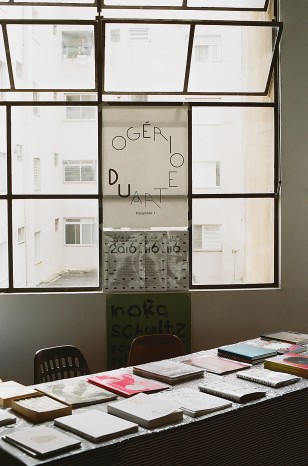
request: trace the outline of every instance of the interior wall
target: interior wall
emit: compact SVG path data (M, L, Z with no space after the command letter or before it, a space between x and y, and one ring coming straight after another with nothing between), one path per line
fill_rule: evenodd
M308 13L308 0L281 0L281 18L284 23L282 42L281 72L282 114L282 172L283 176L281 206L281 290L205 291L192 292L192 350L196 351L257 336L262 332L277 329L287 329L308 332L308 289L307 285L308 267L308 247L307 243L308 221L308 158L307 154L308 140L308 96L307 87L308 65L307 61L308 31L306 20ZM43 347L67 343L75 344L83 351L93 373L106 369L105 295L99 293L78 294L0 295L0 378L7 380L12 379L30 385L33 381L33 357L36 350Z

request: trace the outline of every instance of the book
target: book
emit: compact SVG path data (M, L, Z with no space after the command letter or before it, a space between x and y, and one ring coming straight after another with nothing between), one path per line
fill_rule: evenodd
M238 343L230 345L224 346L218 348L218 355L224 357L254 364L261 362L266 358L277 355L277 351L275 350L263 348L262 346L255 346L250 344L244 343Z
M7 381L0 383L0 406L5 407L10 407L13 399L20 398L24 398L38 395L37 391L33 389L33 388L29 386L25 386L17 382L10 380L12 381Z
M204 369L202 369L178 362L167 360L158 361L144 364L133 367L133 373L145 377L152 378L172 385L173 384L181 382L195 378L204 376Z
M261 338L268 340L276 340L285 342L290 343L302 345L300 344L308 344L308 334L291 331L277 331L275 332L265 333L260 335Z
M115 415L138 424L146 428L154 428L169 423L175 422L183 419L183 411L177 408L175 404L169 401L155 398L154 395L140 393L132 397L106 405L108 413Z
M268 340L261 340L258 342L258 346L262 346L264 348L269 349L276 350L278 354L282 354L290 352L301 353L299 352L304 352L308 351L308 346L306 345L302 345L289 343L280 341Z
M101 411L97 409L91 409L75 414L58 418L53 421L55 425L64 429L70 431L95 443L97 443L118 437L119 436L127 435L138 431L138 424L131 422Z
M264 361L264 367L272 370L281 372L285 372L296 375L301 377L308 378L308 355L303 353L286 353L288 354L281 355L268 359Z
M47 396L43 395L24 399L17 399L12 401L12 409L30 420L35 423L48 421L53 419L59 416L63 416L68 415L72 413L72 407L68 405L62 403Z
M80 441L60 432L53 428L42 425L19 430L17 430L9 434L2 436L2 439L19 448L28 454L35 457L43 457L56 454L68 450L79 447L81 443Z
M16 423L16 417L12 414L5 410L0 409L0 426L3 426L12 424Z
M232 404L231 402L218 397L201 392L193 389L187 388L179 388L175 389L169 390L153 395L154 396L160 399L164 399L172 401L177 407L183 411L183 413L191 417L198 417L212 412L230 407Z
M266 396L266 392L255 388L249 388L239 385L225 381L219 381L215 382L208 382L204 384L199 384L198 388L200 391L220 397L239 403L243 403L255 400Z
M237 377L257 383L270 386L276 388L277 388L297 382L300 378L296 376L283 373L279 372L274 372L270 370L262 368L255 368L247 370L243 373L237 374Z
M70 378L68 379L64 379L51 382L42 383L34 386L36 390L66 404L70 405L75 408L103 402L110 401L117 398L115 394L102 388L94 386L85 379L77 378Z
M89 377L88 380L91 383L107 389L113 392L122 396L127 397L141 393L152 393L163 390L169 388L169 385L162 383L146 379L127 372L117 371L112 371L100 374Z
M202 368L206 371L220 375L222 375L249 368L252 367L248 364L223 359L219 357L211 356L203 356L199 357L195 357L181 361L181 362L186 364L191 365Z

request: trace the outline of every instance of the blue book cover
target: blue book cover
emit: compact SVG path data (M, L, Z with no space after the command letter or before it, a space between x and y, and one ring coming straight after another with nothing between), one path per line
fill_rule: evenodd
M249 360L264 359L273 356L277 354L276 350L269 349L244 343L238 343L236 344L229 345L218 348L218 352L221 356L223 354L232 356L233 355L237 357L242 358Z

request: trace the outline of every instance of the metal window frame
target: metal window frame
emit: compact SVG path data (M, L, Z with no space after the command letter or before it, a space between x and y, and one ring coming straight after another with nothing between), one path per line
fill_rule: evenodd
M188 216L190 249L189 262L189 289L219 289L271 288L279 286L279 192L281 183L280 174L279 147L280 143L279 124L280 119L279 92L278 86L275 86L274 103L246 102L201 102L185 102L188 108ZM264 107L269 106L274 108L274 129L275 133L274 164L274 193L268 193L209 195L197 195L192 193L192 108L197 106L250 107ZM274 283L225 285L192 285L192 237L191 233L192 207L192 199L205 197L209 198L213 197L230 198L274 198ZM102 264L102 230L98 227L98 250L99 282L98 286L88 287L22 288L14 287L13 280L14 268L13 253L13 200L35 200L91 199L97 201L97 213L98 225L102 225L103 221L102 157L102 116L101 107L103 102L110 105L153 106L183 105L187 92L195 26L199 24L223 24L227 22L209 21L186 21L190 26L185 77L182 93L171 93L166 95L180 95L179 102L170 101L136 102L129 101L116 102L108 99L108 95L104 91L104 79L103 66L97 65L104 63L105 27L106 23L118 23L120 19L109 20L98 17L96 21L75 21L47 20L36 21L22 20L18 21L8 20L0 22L2 28L10 83L12 88L3 92L16 92L6 26L8 24L93 24L95 36L95 89L20 89L19 93L34 92L60 92L81 93L97 92L97 97L96 101L80 102L70 102L69 106L95 106L98 110L97 127L98 159L98 189L96 194L13 194L12 187L12 157L13 153L11 116L13 107L49 107L62 107L68 106L67 101L40 101L36 104L31 101L0 101L0 107L4 106L6 110L7 178L7 194L0 195L0 200L7 200L8 268L8 287L0 289L4 293L37 293L45 292L52 293L84 291L103 291ZM271 68L276 83L279 79L279 66L276 62L279 52L279 41L277 36L277 46L274 52ZM280 37L282 30L282 22L268 22L268 26L278 25ZM176 24L176 21L152 21L151 23ZM132 92L124 95L151 95L151 93L144 93ZM134 23L149 23L149 20L135 20ZM266 95L270 85L269 79L265 91L260 95ZM131 24L133 20L122 20L122 22ZM203 96L208 94L197 92L197 96ZM256 22L241 22L246 23L261 25ZM238 26L238 22L228 22ZM225 95L221 93L214 95Z

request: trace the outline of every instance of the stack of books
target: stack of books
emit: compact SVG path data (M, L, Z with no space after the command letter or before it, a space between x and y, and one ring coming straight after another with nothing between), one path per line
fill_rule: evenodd
M262 362L267 358L277 355L277 350L267 349L263 347L255 346L245 343L238 343L233 345L223 346L218 349L218 355L224 357L251 364L256 364Z
M303 345L308 344L308 334L301 333L292 331L279 331L275 332L265 333L260 335L262 339L269 340L280 341L295 344Z
M163 361L158 361L144 364L133 367L133 373L145 377L152 378L172 385L173 384L204 376L204 369L199 368L188 365L178 362L167 360L161 360Z
M300 377L308 378L308 355L303 353L289 353L281 355L266 360L264 363L264 367L275 371L284 372L296 375Z
M7 381L0 383L0 406L5 407L11 407L12 401L18 398L18 399L27 398L40 395L39 393L31 387L23 385L17 382L10 380L12 381Z

